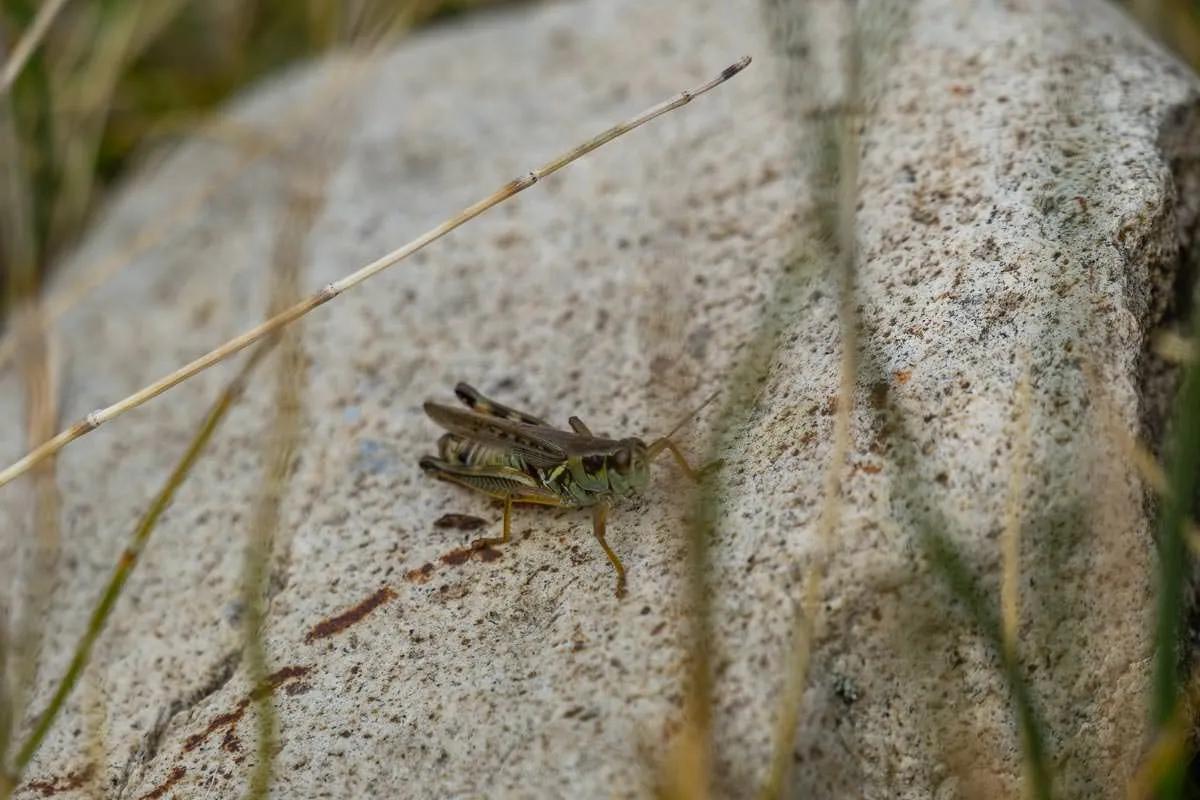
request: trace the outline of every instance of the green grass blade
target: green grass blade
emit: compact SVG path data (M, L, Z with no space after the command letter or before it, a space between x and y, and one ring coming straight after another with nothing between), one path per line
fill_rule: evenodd
M1168 726L1177 711L1182 687L1179 672L1185 608L1184 586L1189 564L1185 530L1191 519L1192 503L1197 491L1197 480L1200 475L1200 366L1194 358L1184 369L1171 426L1171 440L1166 444L1168 491L1162 502L1157 528L1158 570L1157 618L1155 634L1155 655L1151 715L1155 726L1161 730ZM1185 763L1181 762L1163 776L1158 785L1159 797L1168 799L1182 797ZM1200 326L1193 323L1193 331Z

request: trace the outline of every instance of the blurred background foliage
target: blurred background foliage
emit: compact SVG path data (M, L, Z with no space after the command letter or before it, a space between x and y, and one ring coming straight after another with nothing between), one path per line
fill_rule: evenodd
M479 7L499 5L513 0L0 0L0 60L5 64L0 83L0 265L5 309L38 289L56 258L77 239L107 187L127 169L140 144L192 125L246 84L287 64L339 47L366 46ZM23 37L37 42L25 58L21 55Z
M1200 69L1200 0L1123 0L1125 4L1150 31L1196 69Z
M0 266L3 308L37 290L54 261L78 237L106 188L127 169L140 144L193 124L239 89L274 69L333 48L374 43L479 7L511 3L515 0L0 0L0 52L6 67L0 87ZM1200 66L1200 0L1124 0L1124 4L1155 34L1193 65ZM45 21L44 34L17 70L11 70L21 39Z

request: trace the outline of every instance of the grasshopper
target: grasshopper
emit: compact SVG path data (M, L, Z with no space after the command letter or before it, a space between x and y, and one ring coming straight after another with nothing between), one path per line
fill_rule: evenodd
M511 532L511 511L514 503L564 507L591 507L593 516L593 533L617 573L616 596L625 595L625 568L606 540L606 519L613 501L641 492L649 482L649 463L663 452L669 452L686 476L698 483L707 472L721 465L719 461L694 470L671 437L710 401L711 397L671 432L647 445L641 438L612 439L595 436L576 415L568 420L571 431L559 430L538 417L493 402L465 383L457 384L454 392L466 409L426 401L425 414L448 431L438 441L439 455L420 458L419 467L437 477L489 495L504 502L502 536L472 541L472 548L508 543Z

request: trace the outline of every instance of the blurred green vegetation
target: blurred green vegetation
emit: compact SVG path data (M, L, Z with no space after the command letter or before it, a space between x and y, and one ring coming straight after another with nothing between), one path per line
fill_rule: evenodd
M139 146L149 138L196 121L244 85L286 64L333 48L368 45L479 6L500 4L511 0L65 0L0 0L0 55L6 63L39 16L57 6L44 35L8 90L0 83L0 270L3 276L4 308L37 290L56 258L78 237L103 192L126 169Z
M1154 787L1153 796L1163 799L1200 796L1194 772L1197 725L1194 682L1184 681L1185 664L1196 665L1196 653L1183 651L1189 616L1193 611L1192 591L1188 587L1195 570L1186 545L1185 530L1195 508L1200 479L1200 366L1194 360L1185 365L1168 434L1161 448L1166 457L1169 488L1157 513L1158 582L1154 681L1150 712L1160 740L1146 758L1150 768L1147 785ZM1148 30L1194 68L1200 70L1200 0L1125 0L1125 5ZM1193 338L1200 333L1200 322L1193 307L1189 333ZM1153 764L1156 749L1175 754ZM1173 737L1188 743L1176 748L1171 746ZM1178 724L1181 715L1188 721Z
M1158 38L1195 68L1200 69L1200 0L1122 0L1123 4Z

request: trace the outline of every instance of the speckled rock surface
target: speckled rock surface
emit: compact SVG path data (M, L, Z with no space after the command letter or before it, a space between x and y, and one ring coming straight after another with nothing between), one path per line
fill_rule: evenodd
M410 39L344 92L344 143L307 242L303 285L315 288L366 262L583 137L752 53L756 64L728 85L581 162L304 320L306 433L286 499L267 639L281 733L277 797L641 797L653 790L656 763L682 720L684 481L665 463L645 498L613 513L608 537L629 568L629 596L618 602L586 512L527 510L515 516L516 541L485 560L454 555L475 533L434 525L448 512L500 521L497 506L421 475L416 463L439 434L420 409L461 380L560 422L577 413L601 432L660 433L736 369L774 296L783 324L757 404L724 453L730 497L715 545L718 788L727 797L749 796L767 769L797 580L815 549L839 364L833 283L795 248L813 228L813 202L796 163L797 109L784 100L787 70L761 16L727 3L686 0L585 0L469 17ZM1095 410L1101 390L1130 430L1155 426L1158 402L1146 389L1148 335L1170 312L1179 246L1196 219L1175 193L1194 180L1196 82L1104 3L1063 0L1010 4L915 1L862 133L860 314L864 326L845 512L824 583L823 616L796 743L791 785L796 797L941 798L1019 793L1019 749L1006 694L991 655L922 556L918 532L933 525L959 545L983 586L999 591L999 541L1013 460L1015 385L1029 364L1032 449L1022 499L1022 648L1064 797L1118 797L1144 746L1152 551L1145 496ZM165 517L98 648L91 676L31 767L20 797L81 796L92 778L108 796L226 798L242 792L255 750L239 633L241 560L269 417L270 380L259 377ZM64 416L73 419L138 387L259 319L284 202L279 165L265 161L63 318ZM231 371L222 367L77 442L60 460L65 552L42 660L43 675L57 676L129 532ZM59 281L66 285L234 156L217 143L191 143L125 191ZM329 64L292 77L242 103L235 116L270 129L286 111L319 95ZM6 532L29 523L24 485L0 491ZM3 418L20 420L20 383L10 370L0 384ZM89 749L85 708L103 700L105 737ZM714 421L710 407L683 436L695 454ZM18 425L0 431L6 461L22 451ZM1100 389L1085 377L1089 359L1102 377Z

